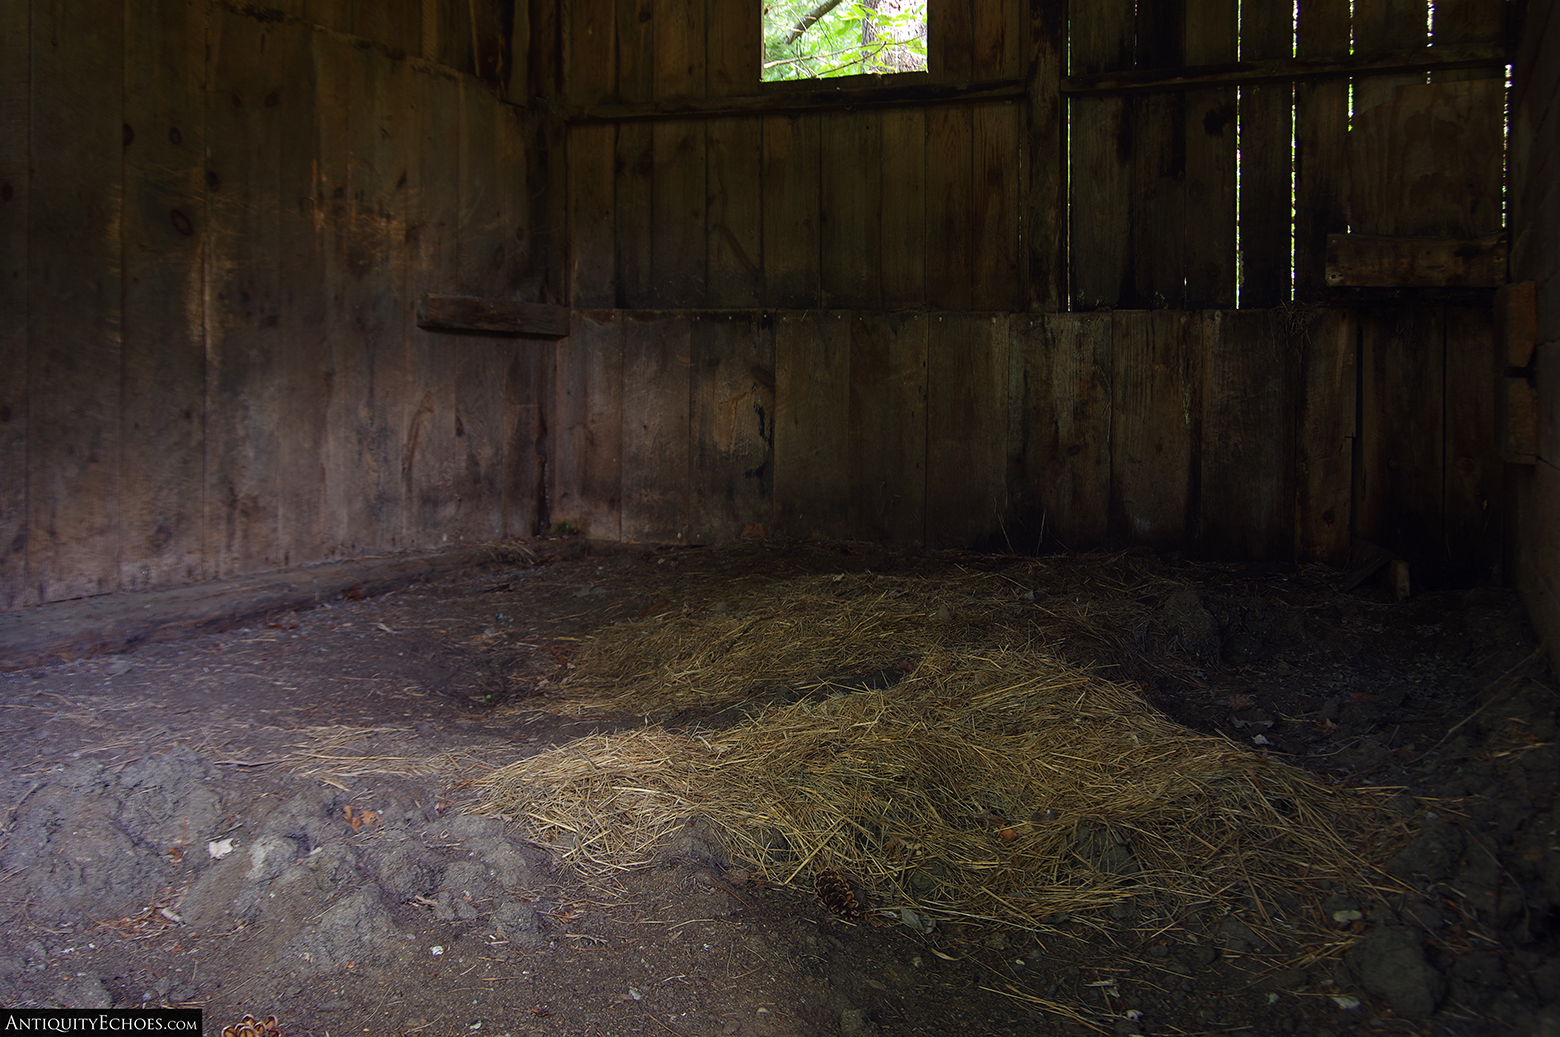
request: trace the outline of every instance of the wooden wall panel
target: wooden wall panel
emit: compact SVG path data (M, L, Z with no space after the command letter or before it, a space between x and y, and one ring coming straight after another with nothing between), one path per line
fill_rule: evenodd
M858 314L852 319L850 330L848 426L849 526L853 537L900 543L921 543L924 537L927 482L927 359L929 323L937 318L922 314Z
M1024 49L1028 41L1023 31L1022 0L975 0L971 4L971 78L976 80L1020 77L1024 61Z
M1015 318L1010 363L1014 387L1010 392L1012 445L1020 460L1022 510L1029 523L1039 519L1034 535L1041 549L1057 544L1068 550L1086 550L1107 545L1111 484L1113 332L1111 314L1049 314L1024 323Z
M1352 309L1315 310L1304 314L1290 332L1290 348L1300 351L1296 432L1296 460L1295 559L1304 562L1321 562L1341 566L1349 563L1352 522L1352 466L1356 427L1358 325Z
M555 523L569 522L588 536L608 540L620 538L623 440L623 326L617 315L577 313L572 317L570 337L557 342L549 440L550 519Z
M847 315L836 312L817 311L809 313L783 313L776 316L772 327L776 393L774 458L775 525L783 535L844 538L850 536L848 422L850 375L850 322Z
M1236 176L1237 95L1234 88L1187 90L1185 103L1184 260L1186 306L1195 308L1235 306L1236 300ZM1184 59L1190 65L1220 64L1237 60L1237 20L1234 0L1188 0L1186 9Z
M1294 290L1298 299L1315 300L1326 290L1325 273L1326 236L1347 230L1347 216L1344 201L1346 168L1349 83L1343 80L1295 84L1296 188L1294 226ZM1350 0L1307 0L1298 11L1296 47L1298 58L1339 59L1348 57L1350 33Z
M1066 107L1059 90L1060 78L1066 71L1067 35L1066 0L1029 0L1025 11L1028 28L1028 52L1024 66L1029 85L1025 149L1028 183L1023 213L1024 275L1029 310L1054 311L1066 309L1068 296L1066 192Z
M611 124L573 126L568 134L570 297L572 306L583 308L609 307L614 304L617 292L615 265L614 153L615 139Z
M1182 93L1132 95L1126 99L1133 165L1131 177L1131 289L1118 302L1118 306L1152 308L1185 307L1185 206L1187 147L1186 95ZM1186 0L1166 0L1137 7L1136 68L1145 69L1178 67L1184 63Z
M929 108L926 113L927 126L925 200L926 241L926 303L932 306L950 310L970 310L973 293L974 224L972 180L973 170L973 114L970 106L949 104Z
M1370 58L1423 46L1427 41L1426 0L1372 0L1364 4L1356 4L1353 9L1353 53L1359 57ZM1392 100L1398 86L1425 82L1426 76L1421 75L1364 76L1354 80L1353 111L1355 120L1375 106Z
M1132 269L1131 234L1132 219L1131 194L1134 141L1125 98L1097 97L1071 101L1070 249L1072 307L1081 311L1120 305L1130 283ZM1135 7L1131 0L1109 0L1072 6L1071 73L1080 74L1125 70L1132 67Z
M688 540L695 543L715 543L735 539L755 524L767 530L773 527L775 376L772 337L755 315L707 315L692 324L691 357L691 468Z
M686 543L693 493L691 446L691 320L674 316L640 322L630 315L624 322L622 373L621 538L631 541Z
M632 308L649 307L654 296L652 284L652 182L655 165L652 124L640 122L617 124L614 169L615 196L613 205L616 289L617 305ZM581 249L589 246L576 238L570 247Z
M1203 316L1173 311L1117 311L1113 316L1110 537L1118 542L1144 544L1161 549L1172 549L1189 541L1197 510L1192 488L1200 483L1197 466L1200 447Z
M699 120L654 123L653 132L654 157L651 208L651 262L650 297L654 306L687 308L706 306L708 266L706 215L707 203L706 122Z
M1290 325L1282 309L1262 311L1242 310L1212 313L1205 318L1203 372L1198 539L1200 556L1246 560L1283 560L1292 551L1295 491L1295 421L1297 364Z
M1481 307L1448 306L1446 310L1446 371L1445 375L1443 519L1448 581L1454 586L1466 586L1498 578L1502 561L1505 521L1503 512L1505 465L1497 446L1494 379L1489 376L1495 367L1495 344L1491 311Z
M882 305L889 310L920 305L926 299L926 112L913 108L883 110L880 115L882 129L881 210L881 267Z
M821 267L823 298L825 308L876 309L882 304L882 218L883 162L881 117L878 112L827 114L822 116Z
M760 305L763 293L762 248L762 122L758 117L712 120L707 127L707 222L708 302L718 307L748 307Z
M974 6L983 0L942 0L928 4L928 56L929 72L933 77L958 82L968 82L974 73Z
M1020 271L1020 225L1022 172L1019 143L1021 109L1012 102L972 107L972 167L971 240L972 254L971 306L976 309L1018 310L1024 307L1023 283Z
M1008 316L1004 314L976 313L932 314L928 330L927 361L926 541L929 545L967 547L999 534L1011 515L1007 483Z
M1381 308L1361 311L1361 397L1360 454L1357 462L1354 518L1356 534L1399 554L1420 571L1421 577L1440 572L1445 562L1441 509L1444 472L1445 322L1441 307Z
M528 343L526 348L509 351L504 371L504 430L502 468L502 516L501 535L505 537L526 537L547 532L549 522L546 512L549 441L549 421L552 415L554 348L548 343Z
M1240 113L1241 146L1240 169L1240 249L1242 276L1240 302L1243 307L1271 307L1288 300L1291 294L1291 211L1292 85L1286 84L1248 86L1241 90ZM1245 61L1291 56L1294 6L1289 0L1244 0L1241 10L1241 56Z
M615 33L618 19L615 0L572 0L559 6L564 20L565 42L565 78L568 101L580 105L591 105L616 94L617 44Z
M765 304L778 307L803 308L819 306L821 253L819 217L821 174L821 129L818 115L770 115L764 118L764 159L763 254Z
M312 60L308 32L281 26L260 26L217 7L210 22L210 86L206 107L207 178L206 305L208 355L205 470L207 573L217 578L282 566L276 481L281 433L277 356L281 342L282 277L276 262L281 253L280 170L284 112L293 108L291 93L312 92L309 82L289 81L289 72ZM337 203L325 182L326 204ZM281 103L284 89L290 95L286 110Z
M28 412L29 213L30 195L29 156L25 147L0 148L0 313L11 315L0 323L0 610L37 603L37 584L30 578L27 564L29 503L27 494ZM31 64L29 56L31 5L20 3L0 7L0 139L19 141L28 138Z
M752 94L757 92L760 79L762 19L762 5L741 0L710 0L706 13L707 27L706 88L709 97L726 97Z
M128 588L194 581L203 577L204 324L201 247L205 230L205 7L185 0L138 0L125 6L125 120L131 138L123 150L127 190L120 246L124 264L122 505L119 587Z

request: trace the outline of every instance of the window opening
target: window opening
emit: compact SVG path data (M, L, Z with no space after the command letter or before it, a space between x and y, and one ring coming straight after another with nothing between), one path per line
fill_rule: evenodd
M870 74L886 74L927 71L927 0L769 0L763 5L763 81L800 80Z

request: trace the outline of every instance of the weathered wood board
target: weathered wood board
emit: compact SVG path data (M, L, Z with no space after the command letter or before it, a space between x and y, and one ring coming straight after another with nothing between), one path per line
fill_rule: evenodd
M624 343L622 322L617 314L576 313L571 336L555 345L554 389L549 426L549 498L551 522L571 524L576 531L597 539L620 539L621 532Z
M821 178L821 129L818 115L773 115L764 118L764 201L763 208L764 300L767 305L785 308L805 308L819 305L821 260L819 214Z
M631 542L687 543L693 486L691 456L691 320L677 317L640 321L630 314L624 321L622 375L621 537Z
M762 121L756 117L713 120L707 128L707 175L708 207L707 216L708 298L726 307L748 307L760 305L763 293L762 248Z
M490 332L511 335L526 335L547 338L566 337L569 331L569 313L568 308L556 305L480 297L425 293L418 311L417 325L428 330Z
M993 546L1000 542L1012 514L1007 478L1008 426L1008 315L989 313L932 314L928 327L926 371L926 543L937 546L969 547L978 543Z
M1118 97L1089 97L1071 101L1071 195L1069 235L1073 309L1090 310L1120 305L1130 285L1132 266L1132 209L1130 192L1135 142L1126 99ZM1133 66L1134 6L1129 0L1107 0L1101 3L1082 4L1072 9L1071 74L1126 70Z
M1294 253L1291 237L1292 86L1288 83L1245 87L1240 95L1240 206L1241 306L1258 308L1276 306L1288 300L1292 289L1291 265ZM1294 5L1286 0L1243 0L1241 11L1241 57L1247 60L1290 56Z
M878 116L881 121L881 220L881 304L888 310L920 305L926 298L926 111L915 108L883 110Z
M1353 498L1353 454L1356 437L1357 360L1359 340L1358 324L1352 309L1316 309L1304 313L1289 328L1290 349L1299 350L1300 371L1297 377L1295 552L1296 561L1343 565L1349 561Z
M571 128L568 135L570 274L570 298L574 308L603 308L615 305L617 291L614 259L616 253L614 199L614 133L611 125L585 125Z
M775 377L772 338L755 314L708 315L694 321L691 330L691 459L688 540L695 543L716 543L735 539L755 526L773 529Z
M1495 369L1496 351L1493 315L1484 307L1448 306L1445 312L1445 347L1446 353L1442 513L1448 582L1454 586L1469 586L1498 579L1503 561L1505 460L1500 455L1496 425L1495 383L1489 375Z
M29 155L24 147L0 148L0 311L11 316L0 323L0 611L37 603L38 586L30 577L27 560L29 507L27 488L29 282L29 218L30 196ZM27 139L31 96L29 51L30 4L9 4L0 9L0 136L10 141Z
M929 323L938 318L922 314L856 314L850 321L848 424L849 527L853 537L900 543L921 543L924 537L927 482L927 359Z
M929 109L926 114L927 141L925 150L926 302L932 306L954 311L969 310L973 297L973 250L975 246L972 179L973 161L973 115L970 105L945 105Z
M850 536L848 422L849 406L850 316L839 312L816 311L809 313L779 313L771 326L775 367L774 493L776 530L789 536L844 538Z
M1333 287L1494 288L1505 283L1508 247L1505 234L1499 233L1476 239L1417 236L1392 236L1357 234L1328 235L1326 282Z
M875 309L882 305L882 196L884 175L881 118L877 113L845 113L822 116L821 267L824 308L845 309Z
M1349 82L1341 80L1297 83L1295 87L1295 160L1294 272L1296 297L1303 300L1317 299L1325 289L1324 271L1327 234L1346 232L1348 223L1344 198L1346 171ZM1296 34L1297 57L1310 59L1343 58L1349 54L1350 0L1308 0L1298 11Z
M1198 456L1201 446L1202 366L1205 337L1204 316L1174 311L1117 311L1112 315L1111 494L1109 522L1112 540L1143 544L1169 550L1189 542L1198 512L1194 487L1199 487Z

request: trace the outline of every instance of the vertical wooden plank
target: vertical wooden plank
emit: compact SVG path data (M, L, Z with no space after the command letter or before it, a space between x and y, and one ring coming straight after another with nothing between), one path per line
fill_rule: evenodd
M1417 49L1427 43L1426 0L1371 0L1355 4L1353 18L1354 55L1367 59L1389 53ZM1354 82L1353 112L1356 120L1375 106L1392 101L1398 86L1425 83L1426 75L1360 76Z
M124 152L126 195L121 241L124 269L123 378L120 589L194 581L203 576L204 333L201 242L205 231L205 145L204 141L205 7L186 0L138 0L125 5L125 124L130 128Z
M1017 78L1021 73L1024 37L1021 11L1024 0L978 0L971 4L971 79Z
M1187 98L1184 92L1136 96L1126 99L1133 155L1131 186L1132 290L1120 299L1122 307L1185 307L1186 251ZM1168 0L1139 6L1137 13L1136 66L1141 69L1177 67L1183 63L1186 0Z
M1011 512L1007 485L1008 317L980 312L931 315L927 351L927 466L926 540L929 545L966 547L999 539Z
M533 348L510 351L504 371L504 417L502 507L502 535L506 537L528 537L546 532L550 521L545 510L548 492L546 483L549 446L548 413L551 409L554 350L544 344Z
M1029 309L1049 311L1065 310L1067 303L1066 146L1065 105L1059 90L1060 77L1065 73L1067 14L1066 0L1027 0L1028 48L1025 74L1028 82L1026 157L1028 184L1023 212L1025 253L1023 275Z
M1325 292L1325 258L1327 234L1344 232L1348 227L1344 198L1349 83L1342 80L1295 84L1296 183L1294 229L1294 273L1296 298L1316 299ZM1299 7L1297 30L1297 55L1302 58L1335 59L1348 57L1350 36L1349 0L1308 0Z
M285 74L310 57L305 31L258 23L216 7L212 10L206 105L207 184L206 297L206 513L207 575L215 578L281 566L276 477L281 433L276 355L284 296L277 259L281 254L280 172L284 89L290 110L300 83L285 83Z
M616 0L617 96L621 101L631 103L649 103L654 97L655 80L654 23L654 0Z
M896 108L882 111L881 222L882 305L890 309L924 305L926 296L925 265L926 220L925 213L925 184L926 116L924 110L916 108Z
M706 96L707 29L705 0L654 0L653 30L654 92L657 99L664 100L696 98Z
M657 121L652 129L654 156L651 207L651 304L664 307L702 307L706 301L708 260L706 229L707 188L706 126L703 120ZM654 90L657 100L699 98L705 95L706 25L704 0L656 0L654 19Z
M925 535L927 430L927 351L928 315L865 313L854 316L850 329L848 450L851 536L878 541L921 544Z
M753 94L757 92L760 75L761 53L761 5L740 0L709 0L707 15L707 91L709 97L727 97Z
M691 328L692 468L687 539L694 543L715 543L735 539L753 524L773 528L775 378L772 337L753 315L706 315L694 321Z
M1241 157L1240 162L1240 241L1242 271L1240 305L1246 308L1275 306L1291 297L1290 189L1292 88L1287 84L1242 87L1240 106ZM1248 60L1288 57L1292 51L1292 0L1244 0L1241 9L1241 57Z
M1120 305L1132 291L1132 177L1134 141L1125 98L1081 98L1071 102L1071 143L1069 252L1071 257L1071 294L1073 309L1089 310ZM1106 0L1071 7L1071 70L1076 75L1132 68L1136 10L1132 0Z
M762 297L762 121L757 117L710 120L707 126L707 207L708 305L714 307L751 307L759 305Z
M29 156L25 145L0 149L0 312L10 315L0 323L0 610L37 604L37 583L29 578L27 562L28 502L27 494L29 246L28 221L30 191ZM28 137L31 61L29 57L31 4L17 3L0 8L0 139L19 142Z
M821 131L818 115L771 115L764 119L763 213L764 301L769 306L804 308L820 305L820 235Z
M570 523L587 536L609 540L619 539L621 526L621 485L623 438L623 329L615 314L575 313L571 323L571 335L555 344L554 394L549 433L549 484L550 520L555 523Z
M876 112L827 114L822 116L821 267L824 305L831 308L878 308L882 299L882 144L880 116Z
M615 60L617 49L615 34L617 15L613 0L573 0L560 6L566 25L567 46L565 71L566 95L573 104L584 106L592 105L614 95L617 89Z
M456 528L459 521L462 438L455 435L457 396L455 351L465 352L466 343L447 333L426 331L408 320L407 334L412 353L416 389L402 405L412 409L400 468L406 507L406 540L411 543L437 542L444 530ZM408 174L415 215L414 232L410 241L410 283L405 304L414 309L428 292L447 292L460 283L461 181L461 120L447 114L461 111L460 83L453 75L425 74L413 77L416 141Z
M614 132L611 124L589 124L571 127L568 133L568 153L570 296L572 306L584 308L613 306L615 300L614 169Z
M926 182L926 283L928 304L950 310L967 310L972 307L974 251L972 203L973 119L970 105L946 104L927 109Z
M1442 508L1445 341L1444 315L1441 307L1376 307L1361 311L1361 380L1360 467L1356 470L1355 531L1362 537L1398 553L1411 562L1421 578L1433 586L1444 563Z
M642 321L626 317L623 327L622 402L621 538L628 541L678 543L686 541L690 517L691 473L691 322L685 317L660 316Z
M1236 301L1236 90L1227 88L1187 91L1185 106L1186 167L1184 212L1185 305L1197 308L1234 306ZM1237 21L1235 0L1187 0L1185 58L1189 65L1220 64L1237 60Z
M1352 309L1321 309L1304 314L1291 334L1291 344L1300 350L1299 400L1296 427L1296 471L1295 556L1298 561L1346 566L1350 558L1352 519L1353 451L1356 434L1356 400L1359 329Z
M973 6L976 0L941 0L928 4L928 54L929 74L935 78L955 82L966 82L972 77L974 57L974 21Z
M1503 0L1434 0L1431 43L1449 45L1498 42L1504 37L1507 5ZM1431 82L1447 82L1494 78L1501 78L1501 70L1494 68L1451 71L1432 73Z
M423 57L457 71L473 75L475 71L474 43L469 2L458 0L423 0L422 11L421 53Z
M654 140L651 122L625 122L617 124L613 173L616 194L613 203L616 279L616 304L621 307L640 308L652 305L652 186L654 166Z
M38 1L33 7L30 221L28 236L30 274L28 315L29 363L29 568L45 602L114 590L119 578L121 305L120 223L122 210L121 183L124 16L120 3L69 3Z
M408 54L420 54L423 14L420 0L360 0L352 5L352 31L354 35L383 44L392 50Z
M1020 177L1014 173L1021 168L1019 143L1020 109L1011 102L972 106L972 246L971 307L977 309L1017 310L1023 307L1023 285L1020 273Z
M1278 561L1288 557L1293 547L1295 485L1294 394L1295 363L1286 315L1280 310L1241 311L1207 313L1203 375L1203 410L1197 543L1200 556L1221 559Z
M1117 311L1113 314L1110 538L1165 550L1183 548L1193 527L1187 518L1197 510L1193 486L1197 485L1195 447L1199 447L1201 315L1170 311Z
M1112 406L1112 317L1108 314L1046 314L1023 324L1016 320L1010 356L1013 440L1019 458L1020 511L1030 522L1039 519L1034 533L1039 549L1055 544L1074 551L1103 547L1107 543L1110 502Z
M1452 306L1446 308L1446 348L1443 505L1445 549L1448 557L1448 580L1456 587L1498 581L1503 552L1505 464L1496 445L1494 381L1489 375L1497 363L1492 313L1484 307Z
M777 313L773 326L776 391L774 462L775 523L779 533L801 537L841 538L849 536L849 463L848 434L850 321L840 312Z

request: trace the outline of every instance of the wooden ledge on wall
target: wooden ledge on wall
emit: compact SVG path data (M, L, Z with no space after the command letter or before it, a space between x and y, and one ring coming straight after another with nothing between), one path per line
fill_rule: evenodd
M1506 281L1507 240L1504 232L1475 239L1439 237L1386 236L1353 234L1332 234L1327 237L1326 282L1329 287L1406 288L1496 288Z
M463 331L549 338L562 338L569 334L570 321L568 308L559 305L523 302L468 296L427 294L419 307L418 325L424 329L442 331Z

